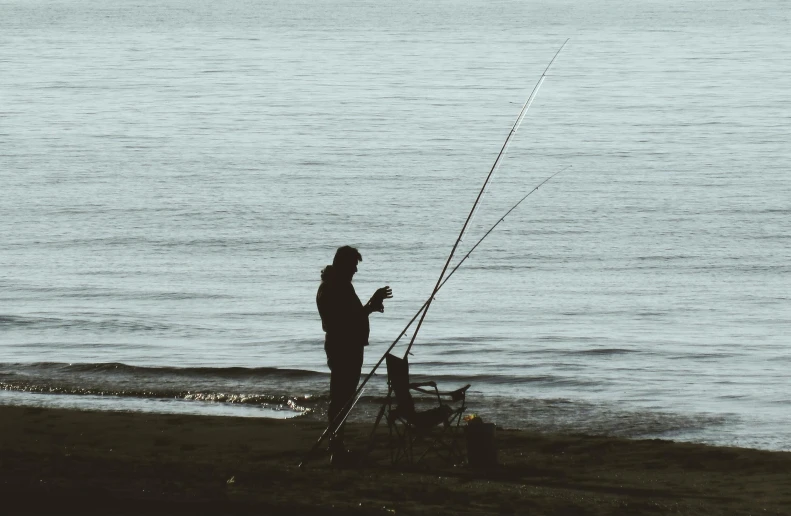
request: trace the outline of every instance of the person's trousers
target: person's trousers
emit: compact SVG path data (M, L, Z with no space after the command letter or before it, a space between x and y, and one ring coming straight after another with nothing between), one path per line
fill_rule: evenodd
M334 349L329 346L325 346L327 357L327 362L331 372L330 387L330 402L328 414L331 433L331 441L342 442L343 438L343 426L341 422L350 408L360 380L363 361L364 347L349 349Z

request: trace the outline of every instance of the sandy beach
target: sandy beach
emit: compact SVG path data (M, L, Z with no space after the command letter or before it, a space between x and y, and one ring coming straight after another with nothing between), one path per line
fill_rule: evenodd
M717 447L657 440L624 440L601 437L548 435L512 430L498 430L499 467L488 472L430 461L418 466L390 466L386 450L379 444L362 466L350 469L332 468L324 451L318 454L300 471L299 459L321 432L321 423L307 421L83 411L0 406L0 495L8 514L351 514L553 514L574 515L705 514L709 515L791 514L791 453ZM349 428L349 444L363 448L371 426L357 425Z

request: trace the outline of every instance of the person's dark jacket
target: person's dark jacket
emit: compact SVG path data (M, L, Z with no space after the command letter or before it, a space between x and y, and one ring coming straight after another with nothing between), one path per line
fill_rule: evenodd
M350 350L368 345L368 340L370 331L368 313L358 297L353 286L350 281L339 281L334 273L332 265L328 265L321 272L321 283L318 289L316 300L325 333L325 347L328 351L335 350Z

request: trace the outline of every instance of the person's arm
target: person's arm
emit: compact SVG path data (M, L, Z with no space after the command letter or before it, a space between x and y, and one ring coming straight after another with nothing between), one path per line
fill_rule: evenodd
M317 298L317 302L318 310L320 314L324 331L337 337L342 334L345 328L343 309L342 305L337 294L337 289L326 288L320 288Z

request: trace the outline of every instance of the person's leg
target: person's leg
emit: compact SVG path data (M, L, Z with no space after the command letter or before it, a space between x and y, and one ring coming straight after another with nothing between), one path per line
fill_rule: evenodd
M345 402L343 395L345 391L344 384L343 358L337 351L333 352L328 350L327 355L328 360L327 362L331 372L330 379L330 400L328 412L328 420L330 433L329 444L331 450L342 444L342 436L338 436L338 424L342 418L340 414Z
M343 440L344 426L341 422L350 408L359 383L363 358L363 350L361 349L350 352L331 356L331 365L330 407L328 415L331 427L330 449L344 449Z

